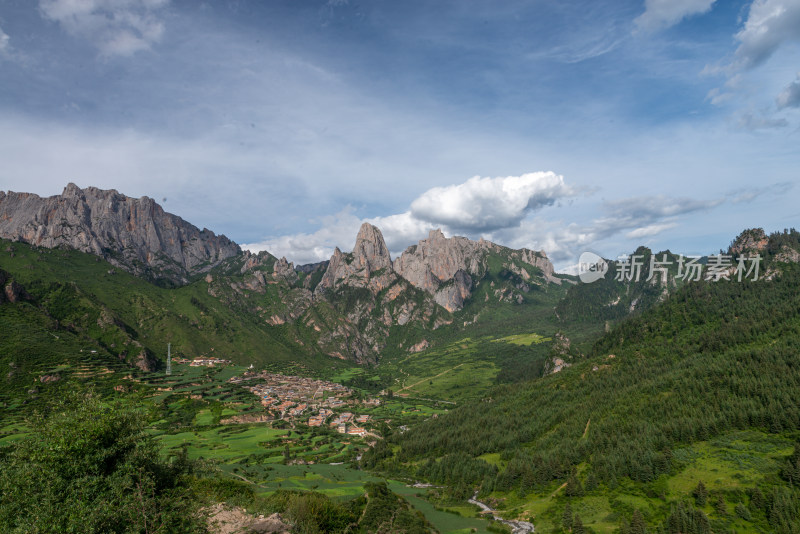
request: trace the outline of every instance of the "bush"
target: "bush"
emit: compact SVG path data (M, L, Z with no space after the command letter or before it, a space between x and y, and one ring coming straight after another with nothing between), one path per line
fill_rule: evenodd
M0 531L12 533L37 532L124 533L196 533L205 531L193 494L188 488L193 467L184 454L165 460L161 459L156 444L144 431L145 421L140 413L119 403L104 406L94 394L74 393L51 407L47 415L37 414L29 422L30 436L6 449L0 469Z

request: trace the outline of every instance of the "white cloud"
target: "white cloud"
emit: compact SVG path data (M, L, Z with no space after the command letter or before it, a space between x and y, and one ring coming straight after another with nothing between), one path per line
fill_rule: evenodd
M4 32L2 28L0 28L0 54L4 54L8 51L9 45L10 37Z
M650 31L655 31L667 28L675 25L684 19L691 16L708 12L712 7L716 0L646 0L645 5L645 12L635 19L634 22L639 30Z
M418 241L426 236L430 231L438 227L430 222L419 220L413 216L411 212L408 211L403 213L382 217L367 219L368 222L380 228L386 242L388 248L394 257L400 253L409 245Z
M750 4L747 16L741 28L733 37L739 43L732 58L721 64L705 66L703 74L721 74L727 76L726 86L728 91L723 93L718 88L711 91L708 97L715 106L733 98L736 92L742 99L765 93L773 95L780 77L784 76L790 61L794 64L796 56L778 53L790 43L800 41L800 0L755 0ZM740 128L750 130L781 128L789 124L786 119L767 116L764 111L759 117L750 112L743 113L737 123ZM777 110L800 106L800 77L782 90L774 99ZM757 74L750 72L774 57L778 57L770 73L761 69ZM764 107L763 99L757 106Z
M672 222L668 223L654 224L638 228L625 234L627 239L636 239L655 236L669 229L676 227L678 223Z
M800 73L798 73L797 79L786 87L778 96L776 100L776 104L779 109L800 107Z
M788 126L788 121L784 118L775 118L763 116L757 116L752 113L749 112L742 114L738 122L738 126L743 129L753 131L757 130L781 128Z
M743 27L734 37L741 43L736 51L736 62L735 67L741 69L749 69L764 63L783 43L800 40L800 0L754 0L750 7L748 15Z
M309 233L300 233L269 238L256 243L242 244L241 248L255 252L267 251L277 257L284 256L299 265L328 260L337 246L345 252L351 251L358 231L364 221L376 226L380 229L393 258L397 257L407 246L416 242L425 237L434 227L428 223L414 218L409 212L387 216L363 219L356 216L352 207L348 206L337 214L319 219L319 230Z
M129 56L139 51L148 49L162 37L164 30L164 25L158 14L168 4L169 0L40 0L40 11L44 18L57 23L70 35L90 40L104 56Z
M270 238L257 243L241 244L242 248L253 252L266 251L277 257L285 257L299 265L318 262L328 260L331 256L335 246L354 241L362 220L353 214L353 208L349 206L336 214L319 219L320 229L312 233L301 233ZM349 247L344 250L349 252Z
M559 199L574 195L574 190L564 183L563 177L550 172L538 172L516 176L489 178L474 177L461 184L431 188L411 203L411 213L417 219L459 230L474 232L486 232L517 225L530 212L553 203Z
M641 245L641 241L655 236L680 225L680 217L695 213L708 211L724 203L728 196L707 201L661 195L625 198L601 204L603 215L581 223L566 223L557 220L527 219L517 228L510 228L485 237L490 240L515 248L527 248L545 251L549 258L559 267L570 265L575 262L582 251L598 249L604 241L622 235L625 239L638 241L632 246Z
M606 211L617 221L652 221L666 217L672 217L710 209L722 203L724 199L717 199L705 201L686 198L669 197L664 195L635 197L606 202L605 207Z

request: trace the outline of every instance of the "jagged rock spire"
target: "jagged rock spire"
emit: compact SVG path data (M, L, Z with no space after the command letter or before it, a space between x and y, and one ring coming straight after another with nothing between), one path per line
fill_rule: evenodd
M365 222L360 228L353 251L354 258L357 268L361 268L366 269L370 273L379 269L386 268L391 269L392 263L388 249L380 229L370 224Z

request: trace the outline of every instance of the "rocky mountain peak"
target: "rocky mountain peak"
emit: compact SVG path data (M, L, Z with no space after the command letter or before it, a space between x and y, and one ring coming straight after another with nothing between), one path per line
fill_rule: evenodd
M317 288L317 292L323 292L328 289L335 288L343 284L355 287L365 287L377 292L388 285L396 276L392 270L392 264L389 252L382 234L378 228L368 223L363 223L359 231L352 254L344 254L336 247L325 272ZM377 271L382 271L379 275L373 276Z
M80 198L82 195L82 190L74 183L70 182L64 189L61 196L65 198ZM114 189L109 192L117 193Z
M362 225L358 233L353 251L354 261L357 267L365 269L370 273L379 269L386 268L391 269L392 264L389 252L381 231L377 227L365 222Z
M560 284L561 280L554 276L553 266L543 252L537 252L526 249L512 250L482 239L476 241L457 236L447 238L439 228L430 232L427 238L408 248L393 263L394 270L413 285L433 295L435 301L451 312L461 309L488 268L487 258L491 253L503 257L506 268L517 275L526 283L532 278L525 264L539 269L544 281Z
M437 229L429 231L428 240L431 240L446 239L441 229Z
M131 198L112 190L104 190L93 187L83 189L70 182L61 195L43 197L33 194L8 192L0 196L0 237L48 248L66 247L102 256L112 263L135 274L143 274L180 284L188 281L189 276L209 270L222 261L241 252L238 246L224 236L218 236L206 229L200 230L177 216L167 213L151 197Z
M729 248L730 253L735 254L739 254L747 252L755 253L764 250L767 246L769 242L768 238L763 228L754 228L743 231L731 244Z

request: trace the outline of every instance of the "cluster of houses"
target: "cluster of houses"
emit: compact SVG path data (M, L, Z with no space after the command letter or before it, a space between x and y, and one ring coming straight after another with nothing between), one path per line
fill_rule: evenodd
M303 377L291 376L263 372L258 374L248 373L241 377L233 377L229 381L239 383L258 379L258 383L247 388L261 399L261 404L278 419L292 419L303 420L308 414L307 425L314 427L320 427L326 424L337 429L339 433L362 436L368 431L362 426L370 420L369 414L356 416L352 413L346 412L335 415L334 410L344 407L354 401L342 399L352 395L352 391L347 387L337 383ZM364 403L375 406L380 404L380 399L370 399Z
M203 366L208 367L212 367L231 364L231 360L223 359L215 357L208 357L196 358L191 360L185 358L173 357L172 362L176 364L188 364L193 367L198 367Z
M329 424L332 427L336 427L338 432L343 434L356 435L362 436L367 433L366 429L361 426L357 426L352 423L358 423L362 425L370 421L371 416L366 414L357 416L349 412L343 412L334 418ZM308 422L309 426L322 426L328 417L333 415L333 411L322 408L316 416L312 416Z

